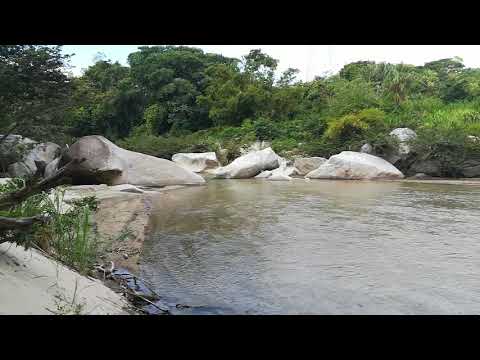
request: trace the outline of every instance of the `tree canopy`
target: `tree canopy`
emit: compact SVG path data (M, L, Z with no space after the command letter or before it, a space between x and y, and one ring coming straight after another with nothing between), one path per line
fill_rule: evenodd
M359 61L345 65L337 74L316 78L309 82L298 81L298 69L289 68L278 74L279 61L255 48L239 59L207 53L198 48L185 46L158 46L140 47L128 56L128 66L108 60L102 53L79 77L67 76L68 55L62 55L60 46L0 46L0 120L3 129L15 122L23 124L22 134L45 139L62 134L76 137L98 133L132 148L163 156L158 149L146 150L146 144L170 149L165 154L188 147L185 142L191 141L210 150L213 145L232 146L257 138L271 140L276 150L294 150L303 145L305 152L326 155L332 151L354 147L353 141L360 141L374 132L340 131L339 127L365 123L361 114L375 114L380 110L384 130L396 126L409 126L419 130L433 126L465 131L472 135L480 134L479 116L480 69L466 68L460 58L442 59L419 66ZM342 142L332 141L336 134L341 134Z

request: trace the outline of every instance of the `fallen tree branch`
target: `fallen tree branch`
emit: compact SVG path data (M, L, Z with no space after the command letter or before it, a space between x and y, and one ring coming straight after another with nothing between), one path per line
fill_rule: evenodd
M73 159L62 167L49 177L46 178L39 181L35 178L27 182L22 188L18 190L13 192L7 193L0 197L0 209L7 209L22 202L32 195L36 194L49 189L57 185L58 182L64 177L65 173L69 170L71 166L76 165L86 160L84 159Z
M48 220L48 216L44 215L39 215L31 217L16 218L12 218L0 216L0 231L19 230L23 230L27 229L37 223L43 224ZM12 238L3 235L0 239L0 244L12 241Z
M37 216L20 218L12 218L0 216L0 230L8 230L26 227L28 227L36 223L44 223L46 220L48 218L42 215Z

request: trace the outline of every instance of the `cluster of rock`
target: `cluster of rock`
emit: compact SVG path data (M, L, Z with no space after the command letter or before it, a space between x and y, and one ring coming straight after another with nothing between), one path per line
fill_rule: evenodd
M241 156L226 166L217 168L213 173L216 178L235 179L253 178L265 170L272 170L278 168L280 164L280 157L269 147L262 150L255 150Z
M40 143L28 138L25 138L20 135L16 135L10 134L3 141L3 148L7 151L15 153L16 157L20 157L20 160L6 165L8 165L8 175L12 177L21 177L30 176L37 174L44 175L47 167L60 155L60 146L52 142Z
M360 152L377 156L383 158L404 172L408 176L417 178L424 177L439 177L449 175L451 176L452 169L445 169L445 165L442 161L431 156L431 154L420 154L415 152L410 145L411 140L416 139L417 135L412 129L406 128L398 128L391 131L389 134L397 142L397 146L389 150L385 153L377 154L370 144L366 143L360 148ZM454 173L456 176L470 178L480 176L480 159L468 159L453 165L455 169ZM474 142L478 142L478 137L468 135L467 140Z
M25 177L40 173L44 177L51 176L63 165L73 159L86 159L79 164L71 167L67 175L71 177L74 184L95 184L118 185L128 184L137 186L156 187L161 187L173 185L197 185L206 183L203 177L195 173L219 165L214 153L200 154L187 154L191 160L190 167L194 169L188 169L188 162L179 153L176 159L185 166L180 166L175 162L123 149L101 136L90 136L82 137L76 142L61 156L61 147L53 143L38 143L30 139L15 135L10 135L4 140L4 144L23 148L21 160L8 165L8 176L13 177Z
M52 175L58 168L72 159L86 159L71 169L69 173L75 184L106 184L111 186L127 184L136 186L157 187L176 185L197 185L206 183L200 173L208 173L219 179L242 179L253 178L274 181L288 181L296 177L304 177L308 179L362 179L403 178L404 174L418 177L441 176L441 164L438 160L423 158L414 153L409 143L418 136L410 128L398 128L389 133L395 139L397 146L386 153L377 154L370 144L364 144L358 152L344 151L327 159L320 157L298 157L291 161L285 159L276 154L267 142L257 142L241 150L242 155L226 166L221 166L215 152L197 153L179 153L174 155L171 161L123 149L101 136L87 136L79 139L60 158L60 146L53 143L38 143L30 139L15 135L9 135L3 143L10 144L19 144L28 149L20 160L8 165L8 172L11 177L26 176L40 172L46 177ZM480 161L466 161L461 167L461 174L466 177L480 176Z
M304 177L310 179L376 179L387 178L392 179L405 177L400 171L387 161L379 157L373 155L357 152L345 151L328 159L318 157L296 158L293 164L287 160L279 156L269 147L264 149L251 151L241 156L226 166L217 168L213 173L216 178L227 179L242 179L253 178L274 181L288 181L293 179L293 177Z

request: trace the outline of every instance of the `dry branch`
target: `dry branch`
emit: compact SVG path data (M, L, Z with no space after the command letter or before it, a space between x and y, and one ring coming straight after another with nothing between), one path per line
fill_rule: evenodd
M20 203L25 200L29 197L33 195L49 189L55 187L58 183L64 177L66 172L70 169L71 166L76 165L86 160L84 159L73 159L64 166L58 170L52 175L37 182L34 178L33 181L28 181L22 188L18 190L13 192L7 193L0 197L0 209L4 210L9 208Z
M9 230L29 227L36 223L42 223L46 221L47 217L41 215L38 216L29 217L21 218L14 218L4 217L0 216L0 230Z

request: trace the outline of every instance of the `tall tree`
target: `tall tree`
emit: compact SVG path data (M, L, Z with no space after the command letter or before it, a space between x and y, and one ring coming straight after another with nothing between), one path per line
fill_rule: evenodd
M132 78L144 94L148 106L157 104L156 110L157 123L164 125L157 127L158 131L181 131L186 130L193 131L212 126L206 108L197 102L197 98L205 89L207 82L205 70L211 65L220 64L235 64L237 60L214 54L206 54L200 49L183 46L155 46L153 47L142 47L136 52L129 55L128 60L131 67ZM145 117L152 114L144 114Z
M63 127L63 114L68 106L71 92L71 80L66 74L66 69L71 55L62 54L61 46L15 45L0 45L0 127L3 131L14 123L18 124L15 131L27 136L45 139L54 139L55 135L59 133L58 129Z

